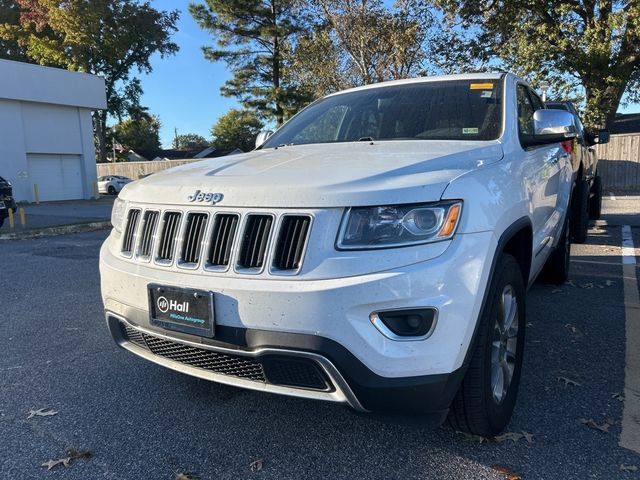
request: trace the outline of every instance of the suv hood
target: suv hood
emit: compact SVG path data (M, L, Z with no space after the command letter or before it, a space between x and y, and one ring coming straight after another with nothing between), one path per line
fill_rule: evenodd
M162 171L125 186L121 197L129 201L181 205L194 205L187 199L198 190L205 193L221 193L224 199L218 205L226 207L246 207L301 208L379 205L438 201L448 184L455 178L474 169L501 160L503 153L500 142L452 141L387 141L302 145L280 147L196 162Z

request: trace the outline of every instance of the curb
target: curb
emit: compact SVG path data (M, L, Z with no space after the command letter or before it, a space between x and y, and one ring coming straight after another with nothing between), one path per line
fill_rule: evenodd
M103 221L101 222L94 222L57 226L26 230L0 234L0 240L9 240L30 239L68 234L95 231L105 229L112 227L110 221Z

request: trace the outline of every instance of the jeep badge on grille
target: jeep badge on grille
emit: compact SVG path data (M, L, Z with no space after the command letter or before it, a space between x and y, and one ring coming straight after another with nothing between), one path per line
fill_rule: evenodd
M210 203L214 205L222 201L223 197L223 193L217 193L203 192L197 189L193 194L188 197L188 202Z

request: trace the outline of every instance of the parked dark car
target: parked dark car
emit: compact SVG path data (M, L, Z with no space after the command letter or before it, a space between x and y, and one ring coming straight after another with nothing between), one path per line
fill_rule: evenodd
M609 139L609 130L595 130L584 127L578 112L573 103L568 102L546 102L546 108L568 111L574 115L578 135L572 153L576 183L573 195L572 208L572 240L576 243L583 243L586 239L589 219L594 220L599 218L601 213L602 193L602 184L598 169L598 159L594 145L608 143Z
M14 213L17 209L15 201L13 197L12 186L10 182L2 177L0 177L0 227L2 227L4 221L9 215L9 210L10 208Z

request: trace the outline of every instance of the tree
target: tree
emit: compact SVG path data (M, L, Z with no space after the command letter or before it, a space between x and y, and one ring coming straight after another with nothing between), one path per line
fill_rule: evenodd
M219 149L226 149L239 148L245 152L252 150L255 146L255 138L264 125L254 112L232 109L218 119L211 129L214 146Z
M161 125L159 118L155 116L143 115L136 118L129 118L116 123L110 130L113 141L122 144L125 148L133 150L149 150L153 151L161 149L160 143L159 132Z
M173 140L172 145L174 149L184 150L195 149L204 149L210 146L210 142L200 135L191 133L186 134L176 135Z
M170 40L171 34L177 30L178 11L164 12L152 8L148 2L139 3L133 0L15 0L20 8L20 21L18 25L6 22L0 26L0 39L25 46L27 56L36 63L96 74L105 78L108 110L94 113L94 127L97 139L99 160L106 161L104 132L108 113L120 119L126 115L134 117L143 114L145 110L140 104L142 90L140 81L131 74L133 69L147 74L152 71L150 59L153 54L170 55L178 51L178 46Z
M26 54L26 50L25 46L20 44L16 39L5 39L0 36L0 58L28 62L29 59ZM4 24L16 26L16 27L20 25L20 12L19 5L13 0L0 0L0 25L4 25Z
M476 56L499 58L506 67L527 76L534 82L544 79L549 81L565 94L576 94L583 88L586 99L585 121L591 126L610 125L626 91L631 100L640 100L640 4L635 0L626 1L612 0L497 0L493 2L478 2L470 0L434 0L436 4L444 8L450 21L462 26L470 36L466 48L472 48Z
M262 119L274 119L278 125L309 101L291 82L286 72L284 53L295 34L301 32L305 23L303 10L299 6L299 0L206 0L206 4L189 4L189 11L200 27L210 32L217 42L218 49L208 46L202 47L205 58L211 61L225 61L234 76L221 88L221 93L225 96L237 98L245 109L256 110Z

